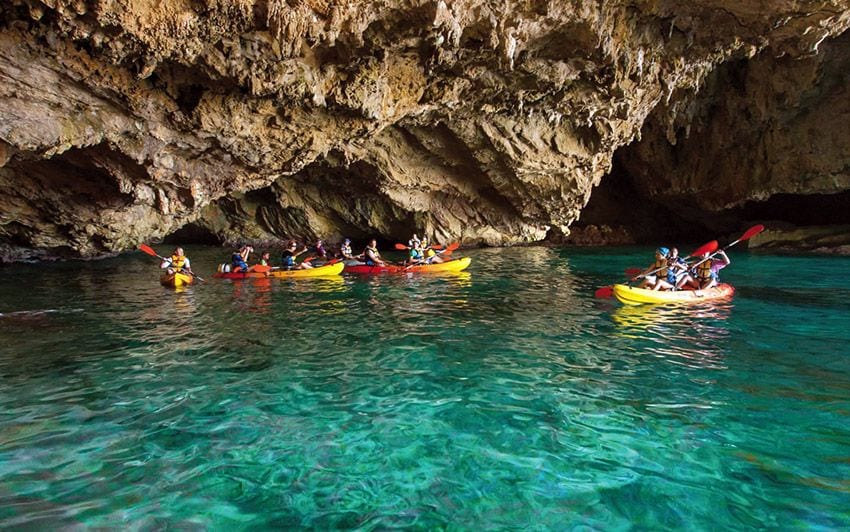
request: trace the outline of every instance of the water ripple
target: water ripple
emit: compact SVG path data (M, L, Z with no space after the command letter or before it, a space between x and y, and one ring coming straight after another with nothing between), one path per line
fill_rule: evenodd
M475 251L472 269L460 275L360 277L295 281L211 281L177 292L161 289L146 257L125 257L99 263L9 268L0 297L0 513L0 526L50 529L75 527L180 528L527 528L640 528L774 527L791 522L814 528L846 529L850 393L848 312L830 287L806 285L775 292L762 287L780 278L781 267L768 260L753 266L735 257L740 296L724 304L692 307L625 307L591 298L594 289L644 256L528 248ZM845 262L813 262L822 282L839 277ZM214 250L191 249L195 264L215 263Z

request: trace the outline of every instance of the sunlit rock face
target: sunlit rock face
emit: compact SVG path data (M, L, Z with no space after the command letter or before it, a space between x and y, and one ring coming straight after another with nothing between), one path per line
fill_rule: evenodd
M781 192L824 194L848 189L842 159L813 153L800 161L801 135L810 146L830 138L833 153L846 155L846 139L809 131L827 117L834 122L848 109L840 74L849 20L847 1L628 2L464 1L201 0L171 1L4 1L0 23L0 248L2 258L101 256L192 226L222 241L379 235L396 239L416 229L470 244L507 245L567 234L623 146L622 165L637 193L703 223L706 216ZM773 158L751 169L754 148Z

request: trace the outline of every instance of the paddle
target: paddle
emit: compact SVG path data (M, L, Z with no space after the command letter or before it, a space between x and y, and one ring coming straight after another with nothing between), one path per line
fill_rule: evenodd
M158 258L165 262L172 263L171 259L159 255L149 246L145 244L140 244L139 249L143 252L147 254ZM179 272L188 274L202 282L205 282L205 280L199 276L189 270L185 270L181 268Z
M762 232L765 228L763 224L758 224L751 227L743 233L741 237L720 249L720 250L703 251L700 255L707 253L711 254L691 266L692 269L711 259L721 252L725 252L729 248L742 241L745 241Z
M393 245L395 249L400 251L412 249L408 246L400 243L397 243ZM438 249L438 250L443 248L443 246L439 244L435 244L433 245L427 246L433 249Z
M601 287L595 291L594 296L596 298L609 298L613 296L613 285L609 285L607 286ZM627 268L625 271L626 276L630 278L638 274L643 270L639 268Z

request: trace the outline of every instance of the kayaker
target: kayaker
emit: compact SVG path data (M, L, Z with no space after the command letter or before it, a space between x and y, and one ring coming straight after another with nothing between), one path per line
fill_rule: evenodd
M301 251L296 251L297 247L297 244L295 240L291 240L282 255L282 265L284 270L303 269L313 268L307 263L298 264L295 259L300 255L307 251L307 247L305 245Z
M703 254L701 259L694 268L694 276L699 289L703 290L717 286L719 283L719 271L729 265L731 261L723 250L716 252L716 259L710 259L710 253Z
M266 251L262 251L261 257L259 263L260 266L271 266L270 261L270 252Z
M354 258L351 246L351 242L349 238L345 238L340 246L340 254L343 259L354 260Z
M232 268L231 272L247 272L249 268L247 261L250 255L254 251L251 245L246 245L241 247L238 251L234 252L231 257Z
M190 264L189 258L185 256L184 251L182 247L176 247L173 252L172 256L166 260L163 260L160 265L161 268L166 270L169 275L173 274L176 272L185 272L193 275Z
M419 264L423 262L425 258L423 250L421 246L421 243L414 233L414 239L409 240L409 244L413 244L409 248L409 253L408 257L407 264Z
M414 233L411 238L408 242L408 247L412 249L420 247L421 241L417 235L418 234Z
M688 273L688 265L678 254L678 249L672 246L667 255L667 260L666 279L658 278L652 290L676 290L681 288L686 284L694 281Z
M315 246L315 251L318 257L322 259L326 259L327 257L327 253L324 247L323 242L321 239L317 239Z
M444 262L437 252L433 248L429 247L425 251L425 263L427 264L440 263Z
M377 244L376 239L372 238L369 242L363 253L361 255L365 260L366 265L371 266L384 266L386 265L377 249Z
M655 252L655 262L638 275L633 278L636 279L643 277L643 281L639 286L639 288L653 289L659 279L666 278L667 274L667 256L669 252L668 248L664 247L659 247Z

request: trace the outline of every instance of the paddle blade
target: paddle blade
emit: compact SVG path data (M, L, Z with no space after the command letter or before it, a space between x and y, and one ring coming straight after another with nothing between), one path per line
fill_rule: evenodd
M612 286L607 286L599 288L595 291L594 296L596 298L609 298L613 296L613 290Z
M249 272L264 273L268 273L271 269L271 267L266 265L258 265L260 264L252 266L253 267L249 268Z
M747 240L760 233L765 229L764 225L759 224L754 226L749 229L740 237L739 241L743 241Z
M156 257L158 257L158 254L152 248L145 244L139 244L139 249L143 252L149 255Z
M640 274L643 270L639 268L627 268L625 271L625 275L628 277L633 277L636 275Z
M396 243L394 246L396 250L407 250L408 248L409 247L405 245L400 243Z
M707 253L711 253L717 250L718 246L718 242L715 240L707 243L701 246L692 252L689 256L693 257L700 256Z
M459 248L460 246L460 242L453 242L446 247L446 251L449 252L453 251Z

